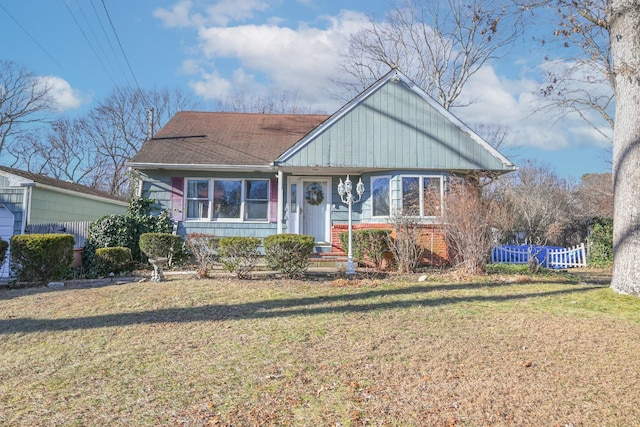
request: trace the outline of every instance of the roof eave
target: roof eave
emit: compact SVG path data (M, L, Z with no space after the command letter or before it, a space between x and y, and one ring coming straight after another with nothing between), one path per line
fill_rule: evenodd
M236 171L240 172L261 171L268 172L274 170L274 166L270 164L264 165L241 165L207 164L182 164L135 162L128 162L126 166L139 170L177 170L192 171L196 170L201 171Z

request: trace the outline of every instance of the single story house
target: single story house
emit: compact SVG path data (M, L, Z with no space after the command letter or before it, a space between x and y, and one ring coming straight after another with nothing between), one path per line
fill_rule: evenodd
M225 236L253 236L262 238L275 233L297 233L315 236L318 253L331 254L343 253L337 235L347 229L348 206L342 202L336 187L349 176L354 186L361 180L365 189L362 199L353 205L353 227L388 227L393 212L410 204L425 225L427 249L439 259L446 256L433 207L434 202L441 208L448 178L473 173L499 175L516 169L514 164L423 91L401 72L394 69L332 115L300 114L268 114L205 112L179 112L152 138L147 141L129 163L138 178L139 195L153 199L170 210L180 235L196 232Z
M109 214L126 214L128 201L105 192L81 185L0 165L0 237L7 242L14 235L30 233L65 232L76 235L76 248L83 248L87 223ZM9 276L8 259L0 269L0 278ZM76 224L81 224L84 230L74 229Z

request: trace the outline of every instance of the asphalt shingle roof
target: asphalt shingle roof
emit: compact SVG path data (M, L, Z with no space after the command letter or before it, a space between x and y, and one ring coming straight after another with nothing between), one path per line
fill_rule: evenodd
M281 154L329 117L325 115L236 113L212 112L190 112L178 112L152 139L147 141L135 156L131 159L131 163L138 164L209 165L267 165L274 161Z
M113 200L121 202L126 202L126 199L122 198L100 190L82 185L71 182L53 178L43 175L25 171L4 166L0 166L0 171L15 175L34 182L53 187L79 193Z

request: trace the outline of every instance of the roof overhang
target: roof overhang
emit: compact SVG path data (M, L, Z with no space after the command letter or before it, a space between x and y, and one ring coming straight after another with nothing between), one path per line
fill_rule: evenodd
M231 165L209 164L179 164L157 163L150 163L128 162L127 166L137 170L171 170L194 171L224 171L247 172L268 172L276 170L272 165Z

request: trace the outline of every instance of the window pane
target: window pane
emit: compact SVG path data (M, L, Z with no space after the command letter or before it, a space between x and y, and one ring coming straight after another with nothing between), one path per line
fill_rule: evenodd
M297 205L297 184L291 184L291 201L290 199L291 205L291 211L294 213Z
M248 201L246 204L245 219L250 220L268 220L268 201Z
M187 197L192 199L197 198L204 199L208 199L209 193L209 180L188 180L187 191Z
M193 180L187 180L187 219L204 219L208 218L209 212L209 180L204 179L197 179Z
M221 180L216 180L214 183L214 218L240 218L241 196L241 181Z
M420 191L419 184L420 182L418 177L402 177L402 206L403 212L407 215L420 215Z
M195 200L187 200L187 218L192 219L203 219L208 217L209 204L208 200L201 201Z
M442 214L441 209L441 179L434 177L423 177L423 196L424 216L439 216Z
M246 198L254 200L268 200L268 181L264 180L246 180Z
M389 205L389 178L385 177L379 178L372 178L372 192L373 216L387 216L390 214Z

